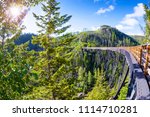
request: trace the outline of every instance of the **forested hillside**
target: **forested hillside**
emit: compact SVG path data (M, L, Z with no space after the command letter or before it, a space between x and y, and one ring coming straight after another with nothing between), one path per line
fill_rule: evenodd
M123 33L118 30L107 25L103 25L102 27L101 25L101 28L95 31L92 31L82 32L78 34L73 34L77 36L78 40L75 40L75 43L77 43L77 41L82 42L86 45L83 46L101 47L108 47L125 46L132 46L137 45L142 41L143 37L141 36L129 36ZM21 44L25 43L29 41L29 48L30 50L35 49L33 50L38 50L38 46L33 45L31 42L33 36L37 36L33 34L24 34L20 36L15 42L15 43L20 45ZM39 50L41 49L40 47Z
M138 43L143 44L147 43L146 42L145 37L144 36L136 35L131 35L131 37L135 39Z
M89 43L88 44L88 46L95 46L99 47L100 46L104 47L105 46L109 47L124 46L131 46L140 44L136 41L136 40L129 36L121 32L115 28L109 27L111 26L104 25L102 26L101 27L101 28L95 31L82 32L79 37L79 39L83 42Z
M32 40L34 36L35 37L38 35L28 33L26 34L24 34L20 35L20 37L14 41L16 45L20 45L23 44L28 43L28 48L27 48L30 52L32 50L39 51L44 50L42 48L37 45L39 44L32 44Z
M20 37L19 38L15 40L15 44L20 45L25 43L29 41L31 42L33 36L37 36L34 34L26 33L28 34L24 34L20 35Z

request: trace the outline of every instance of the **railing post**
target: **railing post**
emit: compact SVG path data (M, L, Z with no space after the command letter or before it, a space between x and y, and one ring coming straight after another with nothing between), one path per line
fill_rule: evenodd
M147 75L148 73L147 68L148 70L148 55L146 53L146 61L144 67L144 74Z
M142 67L142 53L143 51L141 46L140 49L140 57L139 55L140 59L139 63Z
M148 65L149 59L148 54L149 56L148 52L149 54L148 45L146 48L146 55L145 59L146 59L144 66L144 74L147 75L148 73Z

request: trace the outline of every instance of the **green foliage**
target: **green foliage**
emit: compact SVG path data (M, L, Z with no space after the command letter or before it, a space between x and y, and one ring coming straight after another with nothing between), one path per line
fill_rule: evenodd
M145 4L144 7L146 13L144 17L146 26L145 29L145 40L144 41L145 43L150 42L150 10L149 6Z
M145 41L144 43L145 39L144 40L145 37L144 36L134 35L130 36L132 37L138 42L141 44L145 44Z
M113 28L109 26L103 25L105 26L101 26L101 28L96 31L93 31L81 32L78 37L80 41L84 42L84 46L93 47L107 47L124 46L131 46L140 44L136 41L136 40L129 36L121 32L115 28Z
M123 87L122 88L118 97L118 100L126 100L126 98L128 90L129 76L126 78L126 80Z
M71 17L72 16L65 15L61 16L59 12L59 6L58 8L59 3L54 0L50 0L45 3L47 4L42 4L42 9L45 13L45 15L43 16L37 16L35 13L34 16L38 22L37 23L38 26L41 27L40 34L36 37L33 38L33 44L37 44L44 50L40 51L35 51L36 56L37 54L37 59L33 66L32 73L33 73L37 74L38 78L38 85L36 89L35 87L32 93L32 94L29 93L29 98L31 94L36 99L40 98L49 99L72 99L75 94L76 90L73 83L71 83L75 81L74 77L68 77L72 74L71 72L75 69L70 69L72 60L73 60L73 56L75 55L73 45L71 48L71 43L74 38L75 40L75 37L71 34L62 34L71 26L67 26L63 27L63 26ZM43 86L47 87L46 90L48 90L48 94L44 97L39 97L42 95L35 96L37 95L34 96L34 91L42 89L39 87L43 87ZM43 95L43 91L38 91L40 92L38 93L42 92ZM56 37L52 35L57 35L57 37ZM27 96L24 98L28 98L28 94Z
M94 83L94 78L93 80L92 75L90 71L88 73L88 86L91 87Z
M32 76L32 75L30 71L30 66L28 62L26 60L26 56L23 55L22 51L22 47L16 47L14 46L16 45L12 44L7 47L7 44L6 44L3 49L0 50L0 85L0 99L19 99L22 94L28 90L29 77ZM26 54L26 52L24 49L24 54Z
M111 90L106 80L105 81L105 77L102 69L100 73L100 71L98 68L96 71L95 69L95 74L96 78L94 79L96 79L96 83L94 87L91 92L88 93L86 98L84 99L91 100L103 100L110 99L114 94L114 90Z
M84 51L81 60L83 60L83 63L80 65L84 67L81 68L84 69L84 73L88 74L88 77L87 75L86 79L88 82L88 86L87 93L94 89L94 88L95 87L98 82L96 82L98 77L99 77L99 74L103 74L102 76L105 82L104 84L107 84L103 87L104 89L107 85L109 88L107 88L112 90L109 92L109 99L113 97L115 94L118 88L119 88L122 81L122 79L123 79L128 67L127 66L126 60L124 56L118 53L117 52L96 50L97 51L91 50L93 51L89 50L88 51ZM99 73L99 70L97 72L97 69L100 69L104 71L106 72ZM92 85L89 85L91 81L92 79ZM95 88L96 89L98 89L98 87ZM82 76L85 77L85 75ZM101 88L103 86L102 84ZM86 94L85 95L86 97Z
M22 45L15 45L16 41L15 40L19 37L20 29L16 36L8 40L8 39L1 45L0 52L0 66L1 64L0 73L0 99L74 99L77 94L77 89L75 85L75 73L77 72L73 62L77 53L79 47L71 43L76 37L71 34L62 34L65 30L71 26L62 26L72 17L66 15L60 16L58 4L55 0L51 0L47 1L47 5L43 4L43 9L45 13L45 16L38 16L34 14L37 20L42 22L38 23L41 27L44 25L41 32L37 37L33 37L33 43L37 44L42 49L39 51L26 51L30 49L28 49L29 42L24 43L24 41ZM7 31L5 33L2 29L2 43L7 38L3 35L6 35ZM34 0L35 4L41 0ZM27 36L25 40L30 40ZM7 3L2 3L7 5ZM58 35L54 36L51 35ZM10 29L7 30L10 31ZM20 1L15 1L18 2ZM4 20L6 19L1 19Z
M85 69L81 68L83 67L80 67L78 73L78 80L76 81L78 81L77 85L79 89L79 91L84 93L84 95L87 91L88 87L87 77L87 73L85 71Z

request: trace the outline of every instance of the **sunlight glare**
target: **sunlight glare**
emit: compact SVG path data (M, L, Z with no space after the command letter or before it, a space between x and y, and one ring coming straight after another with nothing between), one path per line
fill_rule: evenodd
M11 14L11 15L13 18L17 18L21 13L21 8L20 7L15 5L16 6L11 6L9 10Z

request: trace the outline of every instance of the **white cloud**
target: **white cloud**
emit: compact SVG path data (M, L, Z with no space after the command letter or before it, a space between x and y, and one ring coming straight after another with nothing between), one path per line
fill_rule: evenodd
M116 25L116 28L120 30L126 30L133 29L133 27L128 26L124 26L120 24Z
M143 5L143 3L138 3L140 4L136 4L138 5L134 7L134 12L130 14L126 14L124 18L120 22L117 26L116 24L116 28L124 32L129 32L129 30L133 31L135 29L136 31L139 27L139 20L137 19L142 19L143 21L143 17L145 13Z
M98 27L94 26L90 28L92 29L90 30L94 31L100 29L100 26L96 26Z
M67 32L82 32L83 29L81 28L74 28L72 27L68 29Z
M107 12L113 11L115 8L113 5L111 5L107 8L101 8L95 13L99 15L102 14L103 14Z
M138 24L139 22L134 18L125 18L120 22L122 25L133 26L134 26Z
M145 13L143 5L143 3L139 3L135 8L134 6L134 13L130 14L127 14L126 17L129 18L139 17L143 17L143 16Z

